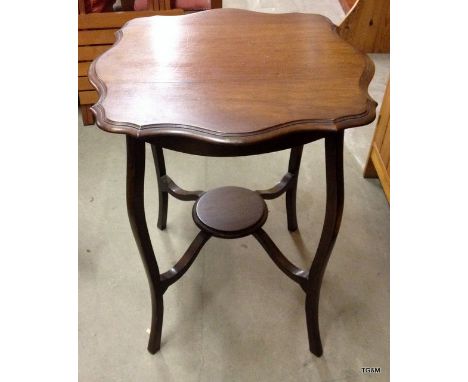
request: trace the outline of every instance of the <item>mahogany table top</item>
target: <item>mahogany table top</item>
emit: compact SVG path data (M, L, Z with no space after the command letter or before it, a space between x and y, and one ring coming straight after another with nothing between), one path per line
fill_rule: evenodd
M113 47L96 59L90 67L89 78L100 94L100 100L92 107L98 126L107 132L122 133L135 137L174 143L174 147L198 144L245 147L271 143L270 151L290 137L299 137L303 141L312 141L312 136L367 124L374 120L376 104L368 94L368 86L374 72L372 61L339 37L334 24L327 18L319 15L294 13L284 14L270 14L234 9L218 9L179 16L156 16L130 20L117 34L117 40Z

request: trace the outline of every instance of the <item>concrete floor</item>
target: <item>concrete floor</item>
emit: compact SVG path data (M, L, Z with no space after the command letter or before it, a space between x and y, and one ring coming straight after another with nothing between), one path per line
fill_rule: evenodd
M129 225L125 205L125 140L123 136L105 133L93 126L79 128L79 381L243 381L387 381L389 377L389 208L378 181L362 179L362 169L373 132L373 124L345 133L345 208L340 232L324 278L320 309L321 330L324 347L324 357L317 358L308 352L303 291L277 269L257 242L252 237L235 240L211 239L186 275L165 293L165 311L161 352L153 356L146 351L150 318L150 300L146 277ZM324 215L324 146L322 141L305 146L299 183L298 200L299 232L291 234L287 231L284 198L268 202L270 213L265 229L285 254L298 265L307 268L311 263L319 237ZM169 174L183 187L189 189L207 189L223 185L239 185L254 189L268 188L281 178L287 167L288 151L252 157L219 159L190 156L165 150ZM147 217L160 268L165 271L180 257L198 231L191 219L191 203L170 199L168 227L163 233L156 228L157 198L154 166L148 149L146 193ZM389 55L371 55L378 67L369 92L378 102L382 99L389 63ZM312 9L309 1L291 1L288 9L263 9L269 11L308 11L330 15L339 10L334 1L313 1L323 8ZM257 1L225 0L225 5L247 8L272 8L287 1ZM362 374L361 367L381 367L383 373L375 375Z

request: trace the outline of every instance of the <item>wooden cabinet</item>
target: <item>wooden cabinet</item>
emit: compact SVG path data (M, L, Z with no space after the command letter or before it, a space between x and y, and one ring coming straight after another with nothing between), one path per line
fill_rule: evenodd
M367 163L364 172L364 177L378 177L381 183L387 199L390 203L390 83L388 82L376 128L371 146Z

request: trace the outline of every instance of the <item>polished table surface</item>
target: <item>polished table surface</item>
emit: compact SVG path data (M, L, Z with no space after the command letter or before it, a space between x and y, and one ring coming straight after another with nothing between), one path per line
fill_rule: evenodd
M319 297L323 276L340 227L344 200L343 156L344 129L369 124L375 117L376 103L368 96L368 86L374 72L373 62L339 37L333 24L323 16L307 14L267 14L231 9L221 9L180 16L158 16L131 20L117 34L118 39L113 47L94 61L88 76L100 94L100 100L92 107L99 128L109 132L127 134L127 206L130 223L149 281L152 305L152 321L148 349L152 354L160 350L164 307L163 296L167 289L185 274L206 242L212 237L232 239L253 235L282 272L305 291L305 309L310 352L320 357L323 353L318 320ZM267 200L286 195L287 227L291 232L297 230L296 195L303 145L323 138L325 143L326 181L327 198L324 224L316 253L309 271L300 269L288 260L262 228L268 216ZM217 156L238 156L264 153L291 148L287 173L277 185L268 190L254 191L236 187L225 187L207 191L187 191L182 189L167 175L163 152L164 148L193 154ZM178 262L166 272L160 272L146 223L144 203L145 143L151 143L158 184L159 200L158 229L166 229L169 195L181 200L194 201L193 218L200 231Z
M339 37L334 24L327 18L319 15L295 13L285 14L267 14L234 9L219 9L180 16L157 16L131 20L118 32L116 45L97 59L90 68L89 78L99 91L101 98L93 107L99 127L110 132L123 133L136 137L156 137L165 146L185 151L198 150L186 145L195 141L223 146L212 155L242 155L243 146L254 153L253 145L261 144L266 152L283 148L286 135L301 136L302 143L315 132L331 131L368 124L375 118L376 103L369 97L367 89L374 72L373 62ZM213 148L205 145L200 147L207 156Z

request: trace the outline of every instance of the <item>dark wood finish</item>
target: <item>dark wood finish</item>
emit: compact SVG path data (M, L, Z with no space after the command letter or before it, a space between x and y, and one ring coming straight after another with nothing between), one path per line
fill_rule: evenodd
M118 42L108 51L93 62L89 73L90 81L99 90L100 100L93 107L98 126L106 131L131 135L180 151L204 155L243 155L289 148L322 138L327 133L369 123L375 118L375 102L368 96L367 88L374 71L373 63L367 56L357 53L353 47L339 38L334 25L325 17L308 14L267 14L234 9L216 9L182 16L141 18L132 20L118 32ZM167 28L173 31L163 41L160 37Z
M205 231L201 231L196 237L191 244L183 256L179 260L172 268L161 275L160 278L161 286L164 292L171 285L183 276L190 267L198 255L201 249L211 236L210 234Z
M86 125L91 125L95 122L93 113L91 111L91 105L80 105L80 108L82 117L83 125L88 126Z
M157 227L161 230L165 230L167 222L168 206L168 193L163 184L162 179L163 176L166 176L166 170L164 157L162 148L155 145L151 145L153 157L155 165L157 179L158 189L158 194L159 198L158 203L159 209Z
M162 230L166 229L168 209L168 194L179 200L186 201L197 201L205 191L188 191L181 188L166 174L166 170L163 149L156 145L152 144L152 151L156 170L159 198L158 228ZM286 205L288 220L288 228L292 231L297 229L296 204L297 180L300 164L303 146L291 148L288 171L277 185L269 189L256 191L262 198L267 200L274 199L289 191L293 191L286 196ZM295 224L295 229L291 229L291 221Z
M148 351L153 354L157 352L160 348L164 306L163 301L163 296L164 290L160 280L159 268L154 253L147 226L144 207L144 185L145 163L145 144L127 135L127 206L128 214L133 234L138 247L147 276L149 282L152 306L152 316L151 329L148 347Z
M288 226L288 230L293 231L297 231L297 215L296 208L297 188L298 178L302 154L303 146L292 147L288 167L288 172L283 177L279 183L273 187L267 190L258 190L257 192L265 199L274 199L286 192L286 206Z
M251 234L258 230L266 221L268 214L268 209L262 197L256 192L240 187L228 186L214 189L205 193L198 199L193 208L193 218L198 227L214 236L228 239L232 239L246 236Z
M211 235L206 232L200 232L175 266L165 273L160 274L147 226L144 207L144 186L145 164L145 143L131 137L127 136L127 209L132 231L144 265L150 288L152 307L152 318L150 336L148 346L148 351L153 354L160 349L164 308L163 295L169 286L175 282L186 273L201 249Z
M294 174L287 172L283 177L276 185L269 189L265 190L257 190L256 192L260 194L263 199L269 200L274 199L280 196L286 192L293 184Z
M179 200L186 201L194 201L198 199L203 193L203 191L188 191L183 189L176 184L170 177L166 175L161 178L162 186L164 190L166 190L172 196Z
M127 134L127 203L130 222L149 281L152 300L152 324L148 350L153 353L160 348L163 314L163 295L167 288L184 275L210 236L230 238L253 234L281 271L300 285L306 293L306 317L310 351L319 357L323 352L319 329L318 312L321 283L340 225L344 201L343 170L343 129L370 123L375 117L375 102L368 96L367 89L373 74L373 65L369 59L341 39L328 19L317 15L295 14L266 14L230 9L223 9L170 18L154 17L130 21L118 34L119 41L90 66L90 80L100 93L100 100L92 109L99 127L106 131ZM297 184L303 145L325 137L327 198L324 224L316 255L308 273L290 262L261 228L268 214L264 199L272 199L285 193L289 230L297 229L296 204ZM234 187L227 187L206 192L181 190L166 173L163 148L202 155L223 156L238 156L264 153L284 149L291 149L288 171L279 184L270 189L256 192ZM152 143L160 196L158 228L166 227L168 194L182 200L195 200L192 216L201 230L185 253L171 270L160 275L148 232L144 209L145 143ZM165 40L160 39L161 31L169 29L173 32Z
M326 209L324 224L318 247L312 264L309 273L306 300L306 316L310 351L317 356L321 356L323 352L322 342L320 336L318 314L320 290L325 270L339 231L342 216L344 201L343 153L343 143L344 133L343 131L330 135L325 139L326 171L326 188L327 192Z
M287 222L289 231L296 231L298 227L297 222L296 201L297 195L297 188L300 165L302 156L303 146L299 146L291 149L291 152L288 169L288 173L294 174L292 181L291 187L288 188L286 192L286 200Z
M222 8L222 0L211 0L211 8L213 9Z
M284 274L300 285L303 290L306 291L307 285L307 281L308 273L292 264L281 252L268 235L264 230L260 228L255 233L254 231L253 235L259 242L273 261Z

